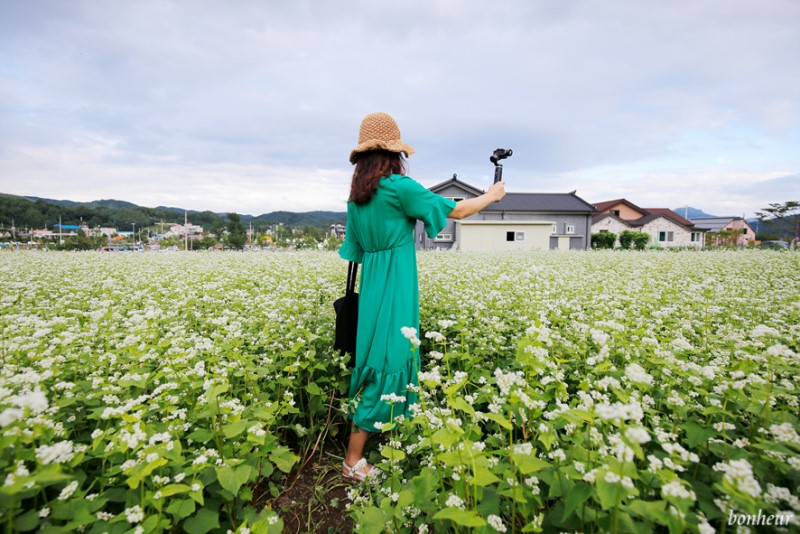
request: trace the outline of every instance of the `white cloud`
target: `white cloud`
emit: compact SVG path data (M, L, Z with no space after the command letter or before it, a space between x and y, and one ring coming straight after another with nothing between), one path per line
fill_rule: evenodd
M103 184L132 179L157 204L197 202L200 208L254 211L251 176L275 195L258 197L266 210L275 197L286 210L327 209L346 194L351 169L346 160L364 113L386 110L398 119L404 138L419 151L410 161L413 176L430 185L457 173L471 183L492 173L487 157L499 145L515 149L506 171L520 190L537 190L556 182L561 190L611 191L616 182L603 177L609 169L623 176L629 192L648 191L666 205L676 194L671 185L722 172L728 181L710 179L703 201L758 202L759 196L730 197L731 180L744 185L755 176L791 175L800 172L800 96L800 56L786 52L800 49L800 3L790 0L751 2L708 0L644 3L633 0L560 2L419 0L396 3L349 0L335 3L242 1L231 4L180 1L99 3L88 1L3 2L0 11L0 191L58 197L68 176L70 198L95 199L115 190ZM286 176L301 176L308 189L287 186ZM338 175L339 195L322 179ZM212 186L218 181L227 184L226 194ZM760 209L747 204L737 211Z

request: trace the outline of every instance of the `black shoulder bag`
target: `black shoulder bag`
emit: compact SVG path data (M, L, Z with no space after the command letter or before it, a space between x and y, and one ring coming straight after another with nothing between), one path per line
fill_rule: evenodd
M336 316L334 349L338 350L343 353L351 353L350 365L353 366L355 359L356 338L358 318L358 300L359 296L355 289L358 264L351 261L348 265L348 271L346 291L344 296L336 300L333 304Z

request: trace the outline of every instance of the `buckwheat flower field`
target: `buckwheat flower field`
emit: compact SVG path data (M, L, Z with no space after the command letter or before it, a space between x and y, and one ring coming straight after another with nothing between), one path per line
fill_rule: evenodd
M791 532L800 526L800 437L798 433L800 365L800 254L768 251L650 252L591 251L512 254L420 253L421 331L405 330L410 348L421 341L420 400L413 418L387 425L369 442L369 459L386 473L378 486L351 486L347 508L358 532L732 532L732 514L780 515L789 519L788 526L756 527ZM349 359L332 352L333 301L344 292L346 265L335 253L164 253L160 254L3 252L0 258L0 524L6 532L281 532L285 520L269 503L315 451L342 439Z

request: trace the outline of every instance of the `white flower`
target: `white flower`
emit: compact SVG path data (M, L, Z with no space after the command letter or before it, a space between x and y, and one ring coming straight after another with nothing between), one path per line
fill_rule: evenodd
M66 500L72 496L78 487L78 481L73 481L61 490L57 500Z
M748 461L744 459L732 460L728 462L717 463L713 468L716 471L725 472L724 479L740 490L756 498L760 496L761 492L761 488L753 473L752 468Z
M776 440L780 442L791 443L800 445L800 437L790 422L785 422L779 425L775 424L770 426L769 431L774 435Z
M680 481L674 480L662 486L661 491L663 497L673 497L691 500L692 501L696 501L696 494L682 485Z
M51 445L44 445L37 447L35 454L36 458L44 465L54 463L58 464L70 461L73 457L73 450L74 444L70 441L59 441L61 442L56 442Z
M380 400L390 403L403 403L406 401L406 397L400 396L393 393L390 394L386 394L381 396Z
M499 532L507 532L507 528L500 517L496 515L490 515L487 517L487 521L492 528Z
M647 430L643 427L628 427L625 432L625 435L630 441L641 444L649 442L651 438Z
M45 507L39 510L39 517L44 518L48 517L50 513L50 509L49 507Z
M645 369L638 364L632 363L625 367L625 376L632 382L638 384L652 385L654 378L644 370Z
M464 501L458 496L453 494L448 497L446 502L446 506L450 507L454 507L462 509L464 508Z
M126 508L124 512L127 522L133 524L138 523L144 519L144 513L142 509L138 504L130 508Z

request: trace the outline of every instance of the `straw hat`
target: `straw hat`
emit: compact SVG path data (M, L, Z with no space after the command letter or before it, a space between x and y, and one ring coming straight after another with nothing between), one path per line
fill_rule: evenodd
M400 138L400 131L395 121L389 114L382 112L369 113L362 121L359 133L358 146L352 150L349 159L351 163L355 164L358 154L363 152L376 149L380 149L392 152L402 152L408 157L416 150L404 143Z

